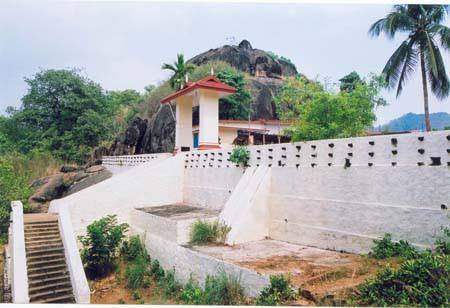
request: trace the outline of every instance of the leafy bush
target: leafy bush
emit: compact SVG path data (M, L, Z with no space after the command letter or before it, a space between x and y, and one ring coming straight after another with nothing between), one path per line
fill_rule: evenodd
M232 228L218 221L211 222L199 220L193 224L190 235L192 244L196 244L198 245L210 243L224 243L228 234Z
M450 228L444 227L446 228L442 228L443 233L444 233L435 243L435 247L436 253L438 253L448 255L450 254Z
M200 287L197 282L195 282L191 276L188 282L184 287L181 293L180 298L183 304L196 305L202 305L204 302L204 293L203 291Z
M142 241L138 235L133 235L135 236L132 236L127 240L123 242L121 250L121 253L124 258L129 261L133 261L139 257L143 257L147 259L148 259L148 255L145 247Z
M6 240L8 231L11 207L10 205L12 200L19 200L24 202L24 212L27 208L27 201L32 191L29 187L26 176L17 172L11 159L3 156L4 157L0 157L0 242L4 242Z
M215 276L207 276L205 283L204 292L204 304L209 305L237 305L241 304L244 300L244 290L240 283L238 278L228 275L223 271Z
M290 287L290 280L282 275L270 275L270 285L264 288L257 299L256 304L266 306L273 306L277 305L282 304L290 300L295 299L296 295L294 290Z
M161 280L165 276L165 272L163 268L160 265L159 261L155 259L155 260L152 261L151 266L150 273L153 278L157 281Z
M81 257L84 264L87 275L92 278L105 276L114 266L118 250L128 228L127 223L118 224L116 215L107 215L107 216L95 221L87 227L87 235L78 237L83 247L81 251Z
M402 263L398 271L388 266L373 278L360 285L357 297L357 301L359 305L389 306L397 305L408 306L448 306L450 295L449 287L450 267L450 255L433 254L429 250L418 255L416 259L408 260Z
M230 161L231 161L242 166L242 167L246 167L248 164L249 159L250 161L250 153L246 147L244 146L239 146L235 148L234 148L230 156Z
M398 242L393 242L391 234L385 234L382 240L374 240L374 246L369 254L369 256L379 259L394 257L411 258L417 256L418 252L413 246L406 241L401 240Z
M148 259L141 255L128 264L126 269L125 276L127 283L127 287L132 289L136 289L141 288L144 284L145 277L148 273Z

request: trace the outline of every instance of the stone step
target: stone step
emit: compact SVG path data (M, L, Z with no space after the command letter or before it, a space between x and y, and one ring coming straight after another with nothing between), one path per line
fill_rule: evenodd
M47 290L32 294L29 295L30 301L30 302L39 301L53 300L58 296L69 295L73 297L72 291L72 287L63 287L65 288L60 288L52 290Z
M59 274L59 275L52 277L48 277L37 279L39 278L35 278L29 281L29 288L34 287L42 285L46 285L49 283L64 282L69 281L70 283L70 275L66 274Z
M25 232L29 231L44 230L48 229L55 230L59 230L58 228L58 224L54 224L36 225L26 225L25 223L24 228Z
M55 233L59 233L59 228L57 227L47 227L43 228L30 228L24 229L24 231L25 235L29 235L39 233L50 232Z
M74 303L74 299L72 294L68 295L64 295L50 298L38 301L35 303Z
M45 244L49 244L58 243L62 242L60 237L56 237L56 238L47 239L39 240L33 240L35 241L30 240L26 240L25 245L31 247L39 246L40 245Z
M50 234L43 234L39 233L33 234L30 235L30 234L25 235L25 241L37 241L50 239L61 238L58 232L54 232Z
M52 235L56 234L60 235L58 227L53 230L46 231L44 230L31 230L25 231L25 235L26 237L39 236Z
M49 224L53 224L58 223L58 220L56 219L50 219L40 220L32 221L25 219L24 224L27 225L36 225Z
M49 250L55 248L59 248L63 249L63 246L61 241L57 242L48 244L32 245L26 246L26 251L29 252L27 251L45 250L43 251Z
M39 254L31 256L27 256L27 261L31 262L48 260L52 260L56 258L65 258L65 254L61 251L60 253L51 253L47 254L44 252L43 254Z
M65 263L59 264L44 266L36 268L28 268L28 274L31 275L37 273L44 273L53 270L61 270L67 271Z
M69 288L71 287L71 283L70 280L65 280L67 281L57 282L53 282L49 284L37 286L30 287L29 290L29 295L31 296L38 293L42 292L44 290L48 290L50 291L59 289L64 288Z
M68 271L65 267L64 269L51 271L44 272L40 273L28 274L28 279L35 281L36 280L40 280L44 279L51 278L63 275L67 275L68 273Z
M64 247L61 245L53 247L45 247L41 249L28 249L26 250L26 254L27 258L29 257L42 256L46 256L50 254L58 252L59 253L64 253Z
M28 269L33 269L31 268L39 267L44 265L48 265L65 264L65 258L63 257L59 257L61 258L56 258L47 260L37 261L28 261L27 263Z

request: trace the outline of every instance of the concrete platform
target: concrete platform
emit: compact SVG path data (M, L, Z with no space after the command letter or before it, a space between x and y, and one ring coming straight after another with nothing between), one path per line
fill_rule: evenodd
M360 255L338 252L273 240L265 240L230 246L194 246L190 248L196 251L235 265L251 270L263 275L284 274L290 274L293 285L300 286L309 279L326 273L344 270L350 270L364 262L364 257Z
M197 207L186 204L169 204L169 205L150 207L137 208L131 211L131 220L132 224L148 233L176 243L180 245L184 245L189 243L191 225L196 221L201 220L212 221L217 219L220 211Z

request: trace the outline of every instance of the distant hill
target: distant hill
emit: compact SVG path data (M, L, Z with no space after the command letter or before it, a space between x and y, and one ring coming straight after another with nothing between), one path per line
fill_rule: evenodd
M400 117L391 121L383 126L383 130L387 128L391 132L401 131L420 130L424 130L425 125L424 122L424 114L408 113ZM443 112L429 114L432 128L435 129L441 130L446 127L450 127L450 114Z

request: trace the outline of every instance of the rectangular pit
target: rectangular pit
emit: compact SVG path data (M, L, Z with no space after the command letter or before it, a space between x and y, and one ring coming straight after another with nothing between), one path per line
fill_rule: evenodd
M189 243L191 225L197 220L212 221L217 219L220 211L197 207L186 204L169 204L169 205L150 207L137 208L131 211L131 219L132 225L148 233L176 243L180 245L185 245Z

